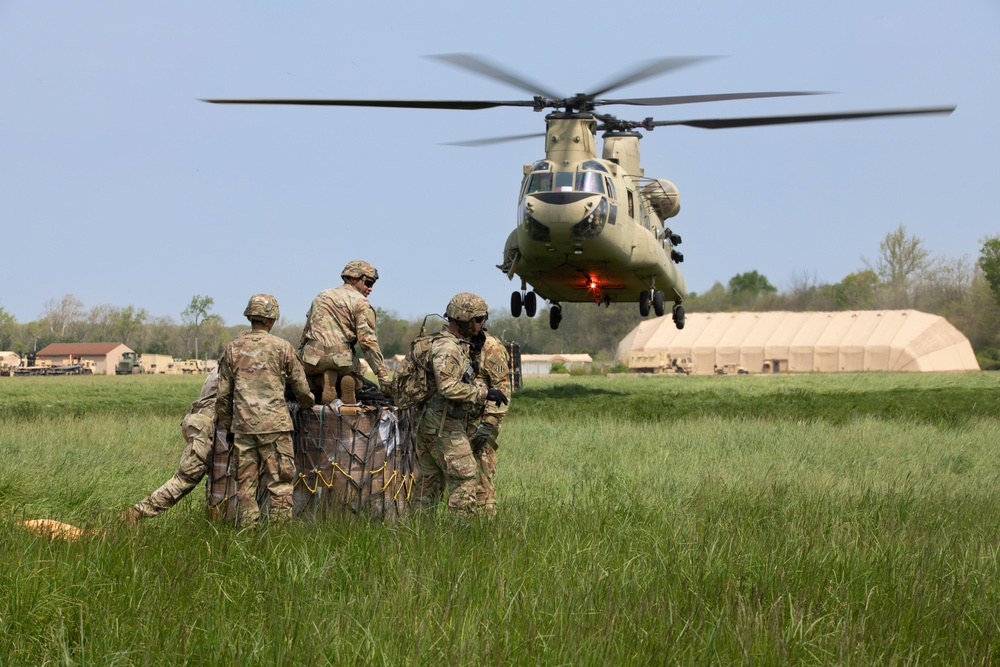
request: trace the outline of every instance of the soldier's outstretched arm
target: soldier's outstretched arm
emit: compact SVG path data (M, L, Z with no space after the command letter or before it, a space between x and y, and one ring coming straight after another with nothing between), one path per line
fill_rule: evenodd
M369 305L365 306L362 312L358 313L356 318L357 330L356 335L363 354L373 372L379 379L381 384L383 380L388 381L388 374L383 355L377 338L376 317L374 309Z
M293 348L289 343L287 353L288 363L286 369L286 377L294 393L301 408L307 410L312 408L315 403L314 398L307 382L302 363Z

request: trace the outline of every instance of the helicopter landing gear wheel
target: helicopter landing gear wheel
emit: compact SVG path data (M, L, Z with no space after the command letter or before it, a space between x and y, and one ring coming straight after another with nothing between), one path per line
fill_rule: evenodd
M558 304L552 304L549 310L550 329L557 330L562 319L561 306Z
M677 329L680 330L684 328L685 324L685 311L682 305L675 303L673 310L673 320Z
M640 292L639 301L639 307L640 315L644 317L648 316L649 312L650 304L650 299L649 292L645 290Z
M659 317L663 316L665 312L664 303L664 293L661 291L656 291L653 296L652 304L655 314Z
M510 307L512 316L516 318L520 316L522 308L522 298L520 292L515 291L511 293Z
M523 298L523 304L525 313L527 317L532 318L535 316L537 308L537 295L532 291L528 291Z

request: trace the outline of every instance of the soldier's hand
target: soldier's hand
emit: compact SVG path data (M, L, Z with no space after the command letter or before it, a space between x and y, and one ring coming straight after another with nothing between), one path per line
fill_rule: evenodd
M392 396L392 386L390 381L387 375L379 376L378 381L379 387L382 392L383 393L388 396Z
M480 422L470 441L474 453L479 454L489 443L494 434L494 427L485 422Z
M493 401L498 406L501 404L508 405L509 401L506 395L498 389L492 388L487 391L486 400L489 401Z
M311 396L306 396L298 400L299 407L303 410L310 410L315 406L315 402Z

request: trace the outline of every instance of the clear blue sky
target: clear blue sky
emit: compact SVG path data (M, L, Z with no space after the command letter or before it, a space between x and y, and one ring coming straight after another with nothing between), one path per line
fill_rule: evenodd
M544 157L541 139L479 148L447 147L446 142L544 131L543 115L516 108L468 111L216 106L197 101L207 97L310 97L442 99L523 99L523 92L421 56L457 52L477 53L565 94L588 91L638 62L664 56L719 55L727 57L615 91L617 97L779 90L834 90L836 95L653 108L603 107L622 118L682 119L958 104L953 115L710 131L686 127L659 128L641 141L646 175L676 182L683 207L672 227L683 236L687 287L700 293L738 273L758 269L782 290L799 274L834 283L875 255L883 235L903 223L938 256L975 259L983 236L1000 232L995 201L1000 143L1000 4L993 0L930 2L922 0L752 3L730 0L673 3L541 2L198 2L130 1L48 2L0 1L0 219L5 247L0 264L0 304L23 322L39 317L47 300L72 292L87 305L142 306L152 315L178 316L195 293L214 297L216 312L235 325L250 294L261 291L277 295L286 319L301 322L313 295L340 283L339 271L348 259L369 259L382 273L371 302L408 318L442 310L453 293L472 290L506 311L512 284L495 268L513 220L523 164Z

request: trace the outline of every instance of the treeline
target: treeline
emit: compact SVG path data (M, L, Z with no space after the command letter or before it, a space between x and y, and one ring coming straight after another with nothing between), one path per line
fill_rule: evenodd
M795 276L788 291L781 293L757 270L733 276L725 285L719 282L702 294L690 293L684 305L688 313L755 310L824 311L883 309L914 309L942 316L968 337L983 369L1000 369L1000 235L984 238L977 259L936 257L902 226L884 236L874 259L861 258L863 266L832 285L805 274ZM196 294L177 320L169 316L151 317L142 307L104 304L88 308L72 294L47 302L39 319L21 324L0 306L0 348L22 354L54 342L122 342L140 353L167 354L177 358L218 358L227 342L246 326L242 323L227 326L219 315L212 313L213 298ZM599 362L610 363L619 342L642 320L636 304L618 304L609 308L587 304L563 304L563 327L552 331L545 308L533 318L508 316L508 304L493 304L488 328L503 339L518 341L523 353L589 353ZM420 329L421 321L401 319L394 312L377 308L380 344L386 357L404 353ZM282 318L272 331L297 346L304 322L290 322ZM442 321L431 317L427 328L436 330Z

